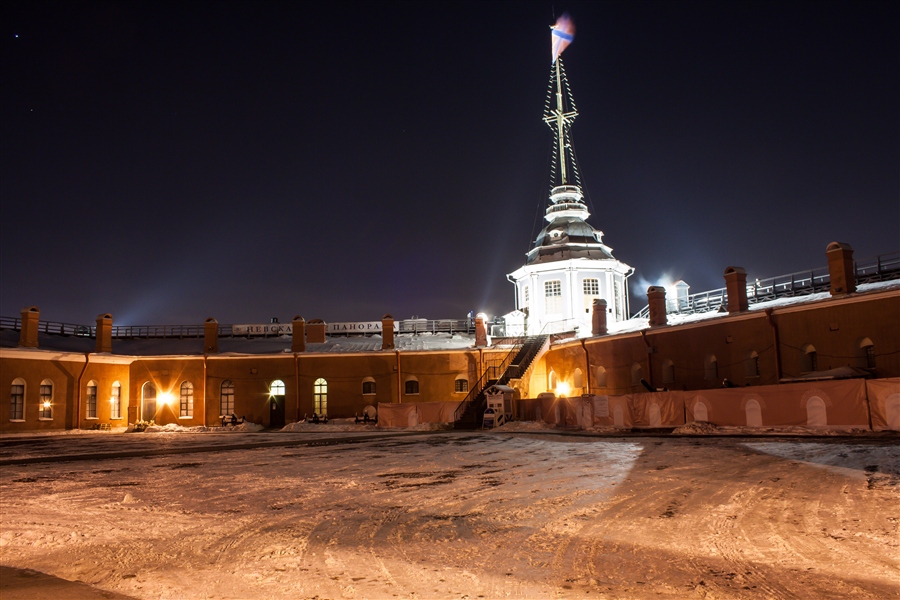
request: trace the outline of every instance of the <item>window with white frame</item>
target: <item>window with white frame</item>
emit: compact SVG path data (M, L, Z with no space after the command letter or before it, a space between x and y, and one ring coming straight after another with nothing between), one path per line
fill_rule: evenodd
M327 381L323 378L317 378L314 383L314 413L321 415L327 415Z
M24 408L25 386L25 380L18 378L12 381L10 396L10 421L24 421Z
M110 402L111 410L110 419L121 419L121 384L117 381L112 384Z
M529 289L529 285L525 285L523 289L523 306L524 308L528 308L530 299Z
M41 382L40 389L40 396L39 419L48 419L48 420L53 418L52 411L53 389L53 385L52 380L46 379Z
M192 417L193 415L194 402L193 393L193 387L192 383L188 381L183 381L180 387L180 410L179 417Z
M274 380L270 385L269 392L271 396L284 396L286 393L286 386L282 380Z
M86 418L91 419L98 419L97 408L97 382L92 380L93 381L88 382L86 396Z
M235 408L234 404L235 398L235 388L234 383L230 380L224 380L220 387L220 416L228 416L235 413Z
M552 280L544 282L545 298L545 310L546 314L560 314L562 311L562 303L561 284L560 280Z
M410 395L419 395L419 384L418 380L414 377L409 377L405 382L405 394Z
M363 380L362 387L362 395L376 395L376 383L374 378L368 377Z
M466 377L456 377L454 384L454 393L468 393L469 383Z
M594 300L599 298L600 294L599 289L599 279L587 278L583 280L584 307L586 312L590 312L592 308Z

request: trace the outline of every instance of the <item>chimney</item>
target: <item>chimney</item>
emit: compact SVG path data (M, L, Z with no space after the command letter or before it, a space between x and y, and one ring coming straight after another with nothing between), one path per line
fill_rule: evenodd
M218 345L218 323L215 318L209 317L204 321L204 354L213 354L219 352Z
M727 267L724 274L726 284L727 302L727 309L729 314L736 314L748 310L748 304L746 280L746 271L740 267Z
M826 247L826 252L830 277L831 295L849 294L856 291L855 272L853 258L853 249L849 244L837 242L832 242Z
M325 343L325 322L319 319L313 319L308 324L306 328L307 338L307 342L311 344L316 343Z
M292 352L306 352L306 323L302 316L295 316L292 320Z
M606 335L608 330L607 327L607 303L605 299L594 299L592 306L592 336Z
M38 335L40 311L36 306L23 308L21 312L21 322L19 347L38 347Z
M382 318L382 349L387 350L394 349L395 346L394 341L394 318L389 314L385 314Z
M487 337L485 323L485 316L483 313L479 313L475 319L475 346L480 348L487 347Z
M650 286L647 292L649 312L649 325L651 326L667 325L666 299L666 291L664 287L658 286Z
M108 313L98 315L96 319L96 339L95 352L102 353L112 353L112 315Z

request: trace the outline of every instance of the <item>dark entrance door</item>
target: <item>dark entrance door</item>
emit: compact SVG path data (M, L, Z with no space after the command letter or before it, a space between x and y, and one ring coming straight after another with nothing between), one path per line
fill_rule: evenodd
M274 395L269 398L270 410L270 428L283 428L285 425L285 395Z

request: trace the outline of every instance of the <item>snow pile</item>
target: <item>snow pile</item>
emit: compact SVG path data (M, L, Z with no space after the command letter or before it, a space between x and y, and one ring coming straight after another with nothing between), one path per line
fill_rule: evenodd
M694 421L673 429L672 434L712 434L719 433L719 428L713 424L703 421Z
M144 433L193 433L213 431L215 429L205 426L186 427L173 423L165 425L155 425L149 426L144 429Z
M226 428L227 431L237 432L241 432L250 433L262 431L264 428L262 425L250 422L245 422L235 426Z

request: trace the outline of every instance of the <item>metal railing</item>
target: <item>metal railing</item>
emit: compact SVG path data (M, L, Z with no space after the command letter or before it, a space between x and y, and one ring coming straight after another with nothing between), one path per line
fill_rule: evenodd
M830 274L827 267L821 268L763 279L758 279L746 286L749 305L779 298L801 296L830 290ZM900 252L895 252L865 259L854 261L854 269L857 284L889 280L900 279ZM683 298L666 298L667 313L675 313L690 314L715 311L727 304L727 288L721 288L693 294ZM648 304L631 318L647 318L649 314Z
M474 332L475 328L474 320L462 319L441 319L437 320L417 319L399 321L398 333L411 333L415 334L426 333L469 333Z
M499 379L524 345L526 337L522 336L516 339L511 349L503 358L498 361L494 360L491 365L486 365L483 373L470 389L467 395L454 412L454 422L458 421L465 412L470 403L477 399L485 388L488 381L494 381Z
M203 338L205 331L205 325L114 325L111 329L112 339ZM474 322L466 319L450 319L428 320L423 320L407 321L399 323L398 333L422 334L427 333L473 333L475 328ZM96 326L83 325L48 321L39 321L39 332L90 338L96 338ZM0 329L21 330L21 318L7 317L0 317ZM218 325L218 337L235 337L232 325ZM283 332L269 334L253 335L255 337L283 336Z

